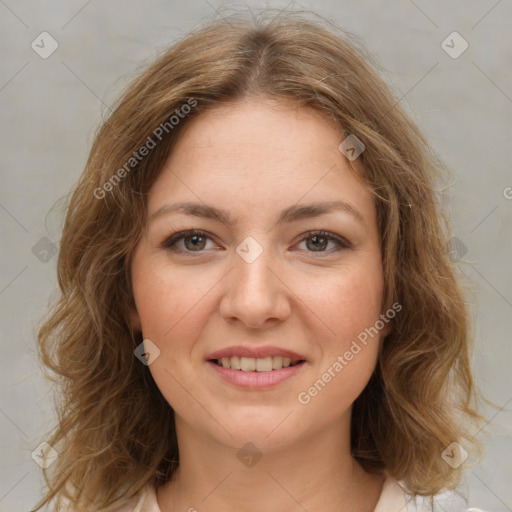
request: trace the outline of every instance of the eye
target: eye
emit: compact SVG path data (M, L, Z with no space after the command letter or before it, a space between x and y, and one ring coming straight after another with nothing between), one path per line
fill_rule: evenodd
M163 243L161 247L176 253L199 253L206 249L207 241L212 239L207 233L201 230L188 230L176 233L167 238ZM301 243L305 241L308 252L314 252L329 253L351 248L350 244L342 238L332 233L325 231L311 231L304 234L299 242ZM334 251L329 251L325 250L329 242L333 242L335 246Z
M333 242L336 246L334 252L344 249L350 248L350 244L340 237L332 233L325 231L312 231L305 234L301 239L301 243L306 241L306 247L313 250L309 252L318 252L329 253L334 251L326 251L325 249L329 242ZM307 243L309 239L312 243Z
M189 230L176 233L169 237L163 242L162 247L177 253L196 252L202 252L206 244L206 240L211 240L211 239L206 232L199 230ZM183 241L181 248L179 242Z

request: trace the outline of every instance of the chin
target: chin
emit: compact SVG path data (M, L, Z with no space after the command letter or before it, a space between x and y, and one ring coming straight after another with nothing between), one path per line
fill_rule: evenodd
M243 410L238 409L232 416L222 422L229 434L221 427L216 431L221 433L222 439L221 443L237 449L248 443L252 443L262 451L270 451L284 447L284 445L292 444L298 435L297 425L293 425L291 419L286 417L290 414L290 409L268 412L267 408L254 406Z

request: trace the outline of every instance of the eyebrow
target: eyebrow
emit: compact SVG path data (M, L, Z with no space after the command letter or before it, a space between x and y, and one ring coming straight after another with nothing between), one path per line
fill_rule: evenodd
M286 223L290 223L301 219L319 216L336 211L341 211L349 214L362 224L366 224L364 217L353 205L343 201L331 201L329 202L321 202L304 205L293 205L281 211L277 223L279 225ZM205 204L190 202L182 202L178 203L168 203L163 205L155 212L150 216L150 222L162 216L172 213L182 213L188 215L216 220L227 226L236 224L231 218L230 214L225 210Z

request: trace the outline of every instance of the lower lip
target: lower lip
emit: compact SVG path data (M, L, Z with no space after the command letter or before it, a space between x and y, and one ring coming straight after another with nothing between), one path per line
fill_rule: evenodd
M235 370L221 366L216 363L211 361L206 361L220 377L226 381L238 387L246 389L259 390L274 386L297 374L304 365L304 361L293 366L280 368L282 369L265 372Z

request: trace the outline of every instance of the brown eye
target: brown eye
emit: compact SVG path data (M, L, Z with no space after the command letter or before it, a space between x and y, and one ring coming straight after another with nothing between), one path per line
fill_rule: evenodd
M305 234L301 241L301 243L305 241L308 252L327 253L327 254L345 249L349 249L351 247L349 243L340 237L332 233L324 231L318 231L314 232L309 232ZM333 242L336 247L332 250L325 250L329 243L329 242Z
M200 235L188 235L183 237L185 247L189 250L200 250L204 248L206 238ZM190 244L187 243L187 240L190 240Z
M206 247L208 240L213 241L207 233L200 230L190 230L176 233L168 238L163 242L162 247L175 253L188 254L205 252L208 248ZM346 240L332 233L324 231L307 232L299 243L306 242L306 252L312 252L330 254L345 249L349 249L351 246ZM330 243L334 243L334 248L330 250L327 248Z
M328 241L326 237L321 237L314 235L316 236L309 237L305 240L310 241L312 241L312 245L307 243L305 244L314 251L318 249L321 250L325 249L328 243Z
M163 242L162 247L176 253L202 253L205 248L207 241L212 239L204 232L197 230L190 230L176 233L168 238Z

